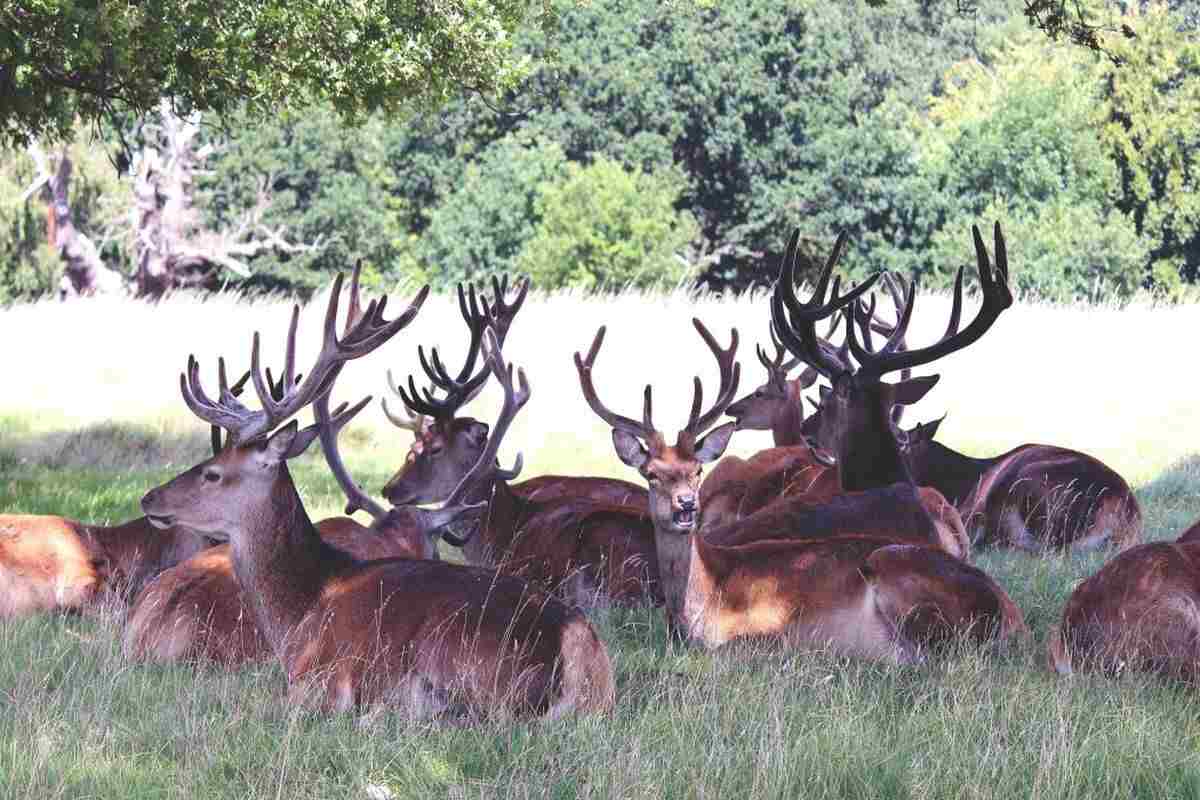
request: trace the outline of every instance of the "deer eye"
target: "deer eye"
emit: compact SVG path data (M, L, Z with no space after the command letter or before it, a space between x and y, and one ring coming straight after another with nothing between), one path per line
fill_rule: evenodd
M220 472L216 470L210 469L203 472L203 479L208 483L215 483L220 481L222 476Z

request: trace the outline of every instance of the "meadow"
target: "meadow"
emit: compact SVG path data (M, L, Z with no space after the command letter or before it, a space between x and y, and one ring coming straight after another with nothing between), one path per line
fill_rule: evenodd
M615 663L618 701L614 714L549 723L492 721L466 728L384 715L366 723L349 716L327 718L287 707L276 664L238 670L130 665L119 650L120 614L112 607L84 617L44 617L0 623L0 796L37 798L309 798L512 797L727 798L1200 797L1200 704L1192 688L1141 675L1056 677L1044 668L1044 639L1073 587L1109 554L1039 557L990 550L975 559L1004 585L1025 614L1034 638L1001 652L963 651L917 667L878 666L747 643L711 653L670 642L659 610L599 611L595 618ZM248 364L250 333L261 329L268 363L279 362L288 313L286 300L179 294L153 306L114 298L15 306L0 311L5 386L0 398L0 512L58 513L98 523L133 518L144 491L205 457L209 433L179 398L178 373L193 352L212 381L218 353L236 370ZM1200 515L1200 409L1192 395L1190 336L1200 325L1200 305L1056 305L1020 300L979 343L936 364L943 380L907 417L907 424L949 414L938 438L973 455L993 454L1030 440L1079 448L1103 459L1136 487L1150 539L1172 538ZM505 440L502 463L523 451L526 477L553 472L639 478L616 459L607 430L582 400L570 354L587 348L598 324L610 327L594 373L603 398L616 410L636 415L644 382L655 385L656 422L670 434L686 420L693 373L716 387L715 364L689 323L697 315L726 343L731 325L741 331L742 393L763 380L752 347L767 338L765 296L721 298L679 292L598 297L566 293L532 296L510 333L505 356L528 372L533 396ZM432 297L414 324L373 356L348 366L334 401L386 394L385 370L399 378L417 370L416 344L437 345L452 365L466 341L451 298ZM376 493L403 457L411 435L388 425L376 403L343 436L343 451L358 481ZM341 513L342 497L316 451L299 459L293 470L313 519ZM909 341L918 346L941 332L950 302L935 293L919 298ZM313 352L326 298L317 296L301 315L300 353ZM770 444L769 434L741 432L729 452L745 455ZM488 421L498 412L499 392L490 387L467 411Z

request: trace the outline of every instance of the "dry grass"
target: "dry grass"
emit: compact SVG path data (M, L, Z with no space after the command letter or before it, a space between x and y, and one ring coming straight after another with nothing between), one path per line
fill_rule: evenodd
M909 422L952 412L940 431L942 440L976 454L991 454L1030 440L1074 447L1096 455L1136 484L1151 479L1171 463L1197 450L1200 415L1184 353L1186 337L1200 326L1200 305L1108 307L1017 303L978 344L936 364L944 380L909 416ZM194 352L213 381L217 354L224 354L234 367L248 365L250 332L261 329L268 363L280 361L288 311L286 302L178 295L154 306L112 298L63 304L49 301L0 311L0 331L8 380L0 413L24 417L35 432L68 431L105 421L134 422L155 432L188 437L203 430L180 401L176 376ZM643 384L653 382L659 426L671 432L685 421L694 373L705 377L710 394L716 382L714 363L688 321L698 315L724 340L733 325L742 333L743 390L763 380L752 346L766 337L766 303L763 295L723 299L678 292L664 296L631 294L615 298L562 294L533 296L514 325L505 354L528 371L534 394L509 435L509 448L524 450L529 475L564 469L596 474L625 474L611 452L607 431L581 399L571 354L587 348L598 325L610 326L596 372L601 394L612 407L637 414ZM450 297L431 297L415 323L376 354L348 368L335 394L343 400L386 393L385 368L401 377L417 370L416 344L438 344L450 360L460 357L465 333ZM944 326L949 304L945 295L921 296L909 339L915 346L935 338ZM355 424L396 454L408 437L389 428L377 406ZM300 353L311 353L319 335L325 297L318 297L303 310ZM469 409L485 420L495 415L499 396L493 386ZM766 434L742 433L735 439L732 452L752 452L770 441Z
M715 653L672 646L659 611L609 612L597 620L617 670L618 706L613 716L556 723L446 727L385 716L363 730L352 718L318 718L285 706L281 673L274 664L235 672L130 665L119 654L119 617L32 619L0 624L0 798L660 797L979 798L1200 797L1200 704L1194 691L1143 676L1055 678L1042 668L1042 641L1074 585L1099 566L1105 554L1039 558L991 551L978 562L1008 588L1035 632L1035 641L1003 653L969 652L919 668L888 668L737 644ZM217 352L246 363L251 329L263 328L269 359L275 362L287 317L285 303L180 296L154 307L115 300L15 307L0 312L8 375L0 417L0 511L57 512L96 521L133 517L140 493L203 456L208 434L178 398L177 375L192 351L212 376ZM926 419L954 409L942 431L949 442L981 455L1033 440L1079 447L1104 459L1137 485L1151 538L1168 538L1200 513L1200 438L1181 345L1200 320L1200 306L1109 308L1018 304L977 346L938 365L946 378L909 418ZM581 400L570 356L587 347L598 324L611 326L596 378L609 405L635 414L643 382L654 381L660 426L669 429L685 419L694 371L715 385L713 362L687 321L698 314L724 339L731 324L742 330L746 389L761 378L750 345L766 334L763 298L722 300L676 295L616 298L533 297L514 327L506 353L528 371L534 394L510 436L504 460L523 449L529 475L555 470L634 477L615 459L607 432ZM404 374L415 366L416 343L442 344L454 359L465 340L449 298L432 298L414 326L376 356L347 369L340 400L383 391L386 366ZM359 481L378 488L409 442L374 411L350 434L345 452ZM309 454L292 470L314 518L340 511L341 497L318 456ZM937 336L949 307L945 297L921 298L913 343ZM320 301L304 311L302 354L315 342L322 310ZM765 434L738 434L734 449L748 453L769 441ZM499 400L490 389L472 409L490 420Z

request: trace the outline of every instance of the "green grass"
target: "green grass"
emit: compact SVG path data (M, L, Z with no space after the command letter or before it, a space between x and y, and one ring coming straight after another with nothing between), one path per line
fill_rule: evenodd
M283 699L284 677L274 663L235 671L126 664L119 649L120 617L111 608L85 617L41 617L0 624L0 793L7 797L82 798L385 797L948 797L1200 797L1200 703L1190 689L1146 676L1057 678L1043 669L1043 639L1075 583L1102 564L1103 554L1039 558L991 550L977 561L1009 589L1036 633L1033 641L999 652L964 651L921 667L901 668L850 662L827 654L787 652L760 644L736 645L711 653L670 643L659 611L603 612L596 621L615 661L619 705L612 716L547 723L486 722L474 727L417 723L389 714L364 724L349 716L328 718L288 708ZM9 418L0 457L0 507L11 511L60 513L101 522L133 517L139 495L205 452L203 434L148 445L145 427L105 423L70 435L31 433L32 427ZM1139 488L1151 538L1166 538L1200 514L1199 462L1188 459ZM341 498L318 458L305 455L293 470L314 518L339 512ZM347 455L355 474L369 486L384 481L391 454L361 434L348 442ZM135 463L133 470L113 471L108 464Z
M1008 589L1034 629L1033 640L1000 653L968 651L921 667L883 667L747 644L710 652L670 644L660 611L607 612L596 619L616 666L618 706L610 717L467 727L415 723L387 714L364 726L352 717L325 718L287 708L282 674L274 663L239 671L129 665L120 654L117 613L0 622L0 796L26 798L347 798L504 797L741 798L1200 797L1200 703L1192 690L1146 676L1056 678L1044 669L1043 640L1075 585L1101 565L1105 554L1041 558L985 551L976 560ZM0 415L0 511L59 513L98 523L131 519L143 492L205 456L209 434L178 401L177 373L195 350L210 381L217 352L244 364L251 330L262 329L267 361L277 360L287 310L282 302L177 296L154 306L115 299L17 306L0 312L7 381ZM1136 484L1151 539L1170 538L1200 516L1197 406L1178 368L1178 349L1146 345L1179 340L1195 327L1196 307L1052 307L1021 302L975 346L938 364L945 378L907 419L928 419L952 409L941 436L969 453L997 453L1028 440L1078 447L1099 456ZM570 358L603 322L611 327L595 373L602 396L615 410L637 414L644 382L654 381L656 420L669 434L685 417L694 372L714 386L712 361L687 320L698 313L725 342L730 324L741 328L745 389L762 378L749 352L767 326L762 299L677 296L531 297L505 349L528 373L534 394L509 434L500 459L525 451L528 476L553 471L638 478L617 462L607 430L582 401ZM404 376L414 365L416 343L438 344L451 360L464 339L452 302L435 296L412 326L363 365L350 365L336 390L337 402L381 391L385 366ZM375 405L346 432L343 450L357 481L376 492L402 458L409 438L386 426ZM313 519L341 513L343 501L319 457L307 455L292 468ZM941 333L948 305L945 297L922 297L911 337L914 347ZM309 306L302 315L300 353L311 353L322 309ZM738 434L730 451L745 455L770 442L765 434ZM490 422L499 403L492 386L471 410ZM86 331L86 335L29 337L29 330Z

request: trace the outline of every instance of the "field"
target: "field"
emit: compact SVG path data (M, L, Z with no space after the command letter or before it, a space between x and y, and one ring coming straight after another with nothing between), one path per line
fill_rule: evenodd
M283 675L275 664L234 672L130 665L121 656L117 613L0 623L0 796L38 798L707 797L1046 797L1200 797L1200 704L1193 690L1143 676L1057 678L1043 668L1044 637L1074 585L1097 568L1106 554L1041 558L986 551L976 559L1009 590L1034 630L1034 640L1001 653L967 652L919 667L882 667L749 645L711 653L670 644L659 611L605 612L596 617L618 672L618 708L609 718L465 727L410 722L394 714L367 723L291 710L282 701ZM285 302L179 296L154 306L116 300L20 306L0 311L6 380L0 404L0 511L58 513L97 522L131 519L143 491L204 457L209 434L179 400L177 375L193 351L211 381L218 352L239 368L248 363L251 330L262 329L268 362L278 362L288 313ZM1200 514L1200 406L1192 396L1190 337L1200 324L1200 306L1058 306L1019 301L978 344L937 364L944 379L908 416L909 424L951 411L939 438L971 454L990 454L1030 440L1084 449L1111 464L1137 488L1151 539L1171 538ZM609 406L636 415L644 382L655 383L656 423L671 434L686 418L694 372L715 388L715 364L688 322L699 315L724 342L735 324L742 335L743 391L763 380L752 346L766 337L766 303L762 295L723 300L681 294L592 298L567 294L533 297L514 325L505 354L528 372L534 395L506 440L502 462L524 451L527 477L552 471L637 478L614 457L607 430L582 402L570 355L587 347L598 324L611 326L596 368L597 386ZM449 298L432 298L416 322L377 354L348 368L334 395L337 401L386 392L385 368L402 377L416 368L416 344L439 344L452 364L464 345L463 327ZM359 482L376 492L403 457L410 435L390 427L376 405L345 436L344 452ZM313 519L341 512L342 499L318 454L308 454L293 469ZM909 340L916 345L937 336L949 311L947 297L922 296ZM302 314L301 354L316 344L324 297ZM739 433L730 451L745 454L770 443L767 434ZM491 387L471 408L483 420L496 415L499 394Z

